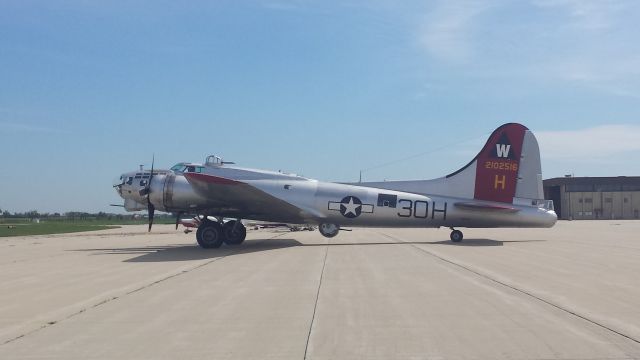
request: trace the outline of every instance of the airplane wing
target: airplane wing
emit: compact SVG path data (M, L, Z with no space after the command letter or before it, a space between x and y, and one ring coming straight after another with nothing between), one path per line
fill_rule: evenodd
M202 173L184 173L185 177L199 195L206 198L208 205L206 210L211 214L227 217L233 217L250 219L257 218L267 221L281 220L285 215L293 223L305 223L316 216L285 201L271 195L245 182Z

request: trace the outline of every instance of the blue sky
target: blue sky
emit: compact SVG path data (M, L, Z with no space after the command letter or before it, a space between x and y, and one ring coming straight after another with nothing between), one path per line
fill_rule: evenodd
M461 167L477 153L491 131L504 122L521 122L535 132L541 144L544 177L640 175L640 22L640 1L539 0L523 1L275 1L164 2L160 1L109 2L75 1L0 1L0 136L2 167L0 174L0 208L15 211L115 211L107 205L121 201L110 185L115 177L155 158L157 166L167 168L178 161L202 161L207 154L216 153L243 166L294 172L326 181L356 181L361 168L365 180L435 178Z

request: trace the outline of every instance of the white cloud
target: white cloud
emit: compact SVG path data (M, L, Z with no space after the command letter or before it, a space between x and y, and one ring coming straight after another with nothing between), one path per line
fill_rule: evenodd
M624 9L629 2L624 0L534 0L533 4L539 7L544 8L560 9L566 11L571 20L569 24L583 29L600 30L609 28L615 24L615 18L617 14Z
M568 51L556 46L556 52L542 67L553 77L618 96L637 97L639 93L637 78L640 74L640 60L634 40L635 16L638 10L638 2L625 0L534 0L533 5L552 11L547 16L557 15L564 21L555 25L555 35L548 40L564 46Z
M446 60L457 62L465 62L470 56L472 51L471 32L474 23L473 20L491 6L489 2L461 1L443 1L432 11L428 15L425 19L420 31L420 42L432 56Z
M535 131L543 158L554 159L568 159L590 161L595 160L599 160L635 151L640 151L640 125L605 125L578 130L556 131Z
M512 2L501 0L481 1L440 1L428 9L416 31L416 39L431 58L449 63L466 66L471 74L481 74L485 77L516 78L538 82L560 82L610 95L631 98L640 97L640 58L635 32L640 3L636 1L622 0L531 0L527 2ZM523 12L528 12L519 22L514 19Z

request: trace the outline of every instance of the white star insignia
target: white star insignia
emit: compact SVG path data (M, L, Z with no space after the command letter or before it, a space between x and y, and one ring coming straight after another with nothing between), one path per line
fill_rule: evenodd
M355 204L353 201L353 197L350 197L349 202L350 203L343 203L341 204L345 206L345 210L344 215L348 215L346 214L351 213L354 215L358 215L357 214L356 210L360 207L361 207L361 204Z

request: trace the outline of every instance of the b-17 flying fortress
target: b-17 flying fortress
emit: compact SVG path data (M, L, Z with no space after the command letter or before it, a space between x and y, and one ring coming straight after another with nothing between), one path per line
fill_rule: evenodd
M115 187L122 198L127 211L148 210L150 231L155 210L183 214L194 214L201 219L196 235L197 243L204 248L219 248L222 244L237 245L245 241L246 231L242 219L294 224L314 224L325 237L335 237L341 228L358 227L434 228L441 227L451 228L450 239L455 242L463 241L463 233L456 228L551 227L556 223L557 217L551 201L544 200L540 156L537 140L531 131L521 124L509 123L499 127L490 136L484 147L473 160L456 172L434 180L339 183L323 182L295 175L278 172L242 168L213 155L207 157L205 163L180 163L167 170L140 171L123 174ZM225 218L236 219L224 222Z

